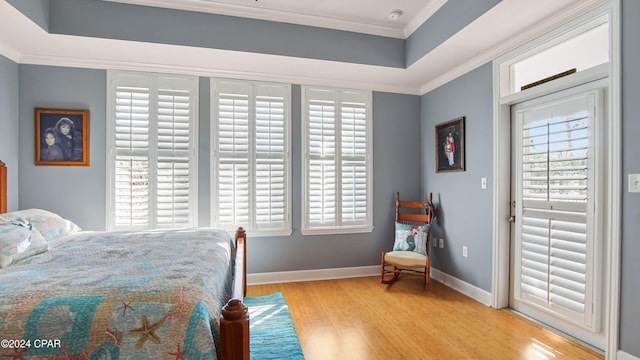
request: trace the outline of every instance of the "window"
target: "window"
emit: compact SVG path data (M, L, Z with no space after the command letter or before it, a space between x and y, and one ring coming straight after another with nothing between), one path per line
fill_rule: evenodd
M212 118L212 152L212 213L214 226L232 230L239 226L251 231L255 235L287 235L291 234L290 157L290 85L248 82L216 79L213 83Z
M588 70L596 70L600 65L608 63L610 59L610 24L608 15L602 15L574 27L574 28L545 41L539 40L540 44L530 49L523 49L521 53L508 61L500 64L501 74L505 81L501 83L500 90L502 96L520 92L522 86L548 78L575 68L578 73Z
M187 226L197 226L197 195L196 120L197 78L176 76L118 72L109 72L109 94L107 115L108 187L107 227L111 230L136 229L148 229Z
M302 132L303 166L303 207L302 230L303 234L343 233L372 232L371 174L372 154L372 143L371 92L339 90L311 87L303 87L302 106L303 117Z

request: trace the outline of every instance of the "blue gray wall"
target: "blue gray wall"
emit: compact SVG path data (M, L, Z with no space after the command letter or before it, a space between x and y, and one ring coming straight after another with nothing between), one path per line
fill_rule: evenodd
M51 8L49 29L51 33L180 45L261 53L395 67L404 67L404 40L386 37L329 29L203 13L173 10L94 0L56 0Z
M70 219L86 230L104 229L106 188L105 183L106 166L105 159L106 140L105 133L106 95L106 72L102 70L95 70L27 65L20 65L19 78L20 118L19 125L20 178L19 201L21 209L37 207L52 211ZM90 166L35 166L34 127L34 111L35 107L46 108L75 109L90 109Z
M492 248L492 205L493 193L491 184L493 167L492 146L493 109L492 104L492 68L490 62L422 96L421 106L422 128L422 185L424 194L432 193L438 208L438 216L434 222L432 238L444 238L444 248L432 249L432 266L443 272L484 290L491 292ZM436 173L435 158L435 125L465 116L465 171ZM481 177L487 177L489 189L481 190ZM468 257L462 257L462 246L468 246Z
M640 358L640 306L640 289L638 277L640 273L640 262L637 258L640 254L640 193L628 193L628 173L640 173L640 121L638 117L640 113L640 71L637 66L640 62L640 43L637 38L640 33L640 24L637 19L640 14L640 2L636 0L622 0L622 128L623 132L622 175L623 180L622 193L622 240L621 285L620 348L626 352Z
M18 145L18 77L19 65L5 57L0 55L0 159L7 164L8 170L7 188L8 194L7 203L8 211L18 210L19 201L18 194L19 185L18 180L18 170L19 166Z
M20 180L20 208L38 207L53 211L70 219L86 230L105 230L106 148L105 122L106 106L106 71L43 66L20 65ZM373 233L326 236L304 236L300 235L301 179L300 135L301 131L301 87L295 84L292 88L293 219L294 233L289 237L253 238L249 255L249 273L372 265L378 263L382 251L391 248L393 241L393 208L395 191L411 198L420 197L420 113L420 97L416 96L374 92L373 97L373 134L374 152L373 157L374 229ZM90 167L35 166L33 138L34 128L33 111L34 107L51 107L90 110ZM199 169L199 226L210 225L210 106L210 78L200 78Z

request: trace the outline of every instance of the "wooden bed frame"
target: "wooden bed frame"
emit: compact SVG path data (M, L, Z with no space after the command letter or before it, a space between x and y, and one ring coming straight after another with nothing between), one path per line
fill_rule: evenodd
M246 234L243 228L239 228L236 232L235 237L236 251L234 283L232 289L232 297L222 309L222 316L220 320L220 347L219 351L221 360L250 360L249 347L249 322L248 309L243 303L243 299L246 294ZM7 213L7 168L5 163L0 160L0 213Z
M0 213L7 213L7 168L4 162L0 161Z
M236 246L235 273L232 291L232 297L222 309L222 317L220 321L220 355L222 360L250 360L249 345L249 319L247 306L243 304L242 300L246 294L246 233L241 226L236 232L235 236Z

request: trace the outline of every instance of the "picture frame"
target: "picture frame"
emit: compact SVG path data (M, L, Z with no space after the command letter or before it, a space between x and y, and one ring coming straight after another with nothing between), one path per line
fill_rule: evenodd
M89 166L90 161L89 110L34 108L35 124L35 165L72 166Z
M460 117L435 126L435 148L436 172L444 172L465 171L465 138L464 127L465 117Z

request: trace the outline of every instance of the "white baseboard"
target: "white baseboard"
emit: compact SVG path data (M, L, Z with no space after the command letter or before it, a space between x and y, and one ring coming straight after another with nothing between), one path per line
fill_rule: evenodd
M431 278L442 283L447 286L487 306L491 306L492 302L492 295L488 292L456 278L437 269L431 267Z
M322 269L259 273L247 274L247 281L248 285L255 285L294 282L314 281L375 276L380 276L380 265L375 265L371 266ZM432 267L431 272L431 278L444 284L464 294L485 305L490 306L492 298L491 294L470 284L442 272Z
M280 283L313 281L338 279L375 276L380 275L380 265L368 266L341 268L321 269L294 271L274 272L247 274L247 281L248 285L254 285Z
M636 357L621 350L618 350L617 353L617 360L640 360L640 358Z

